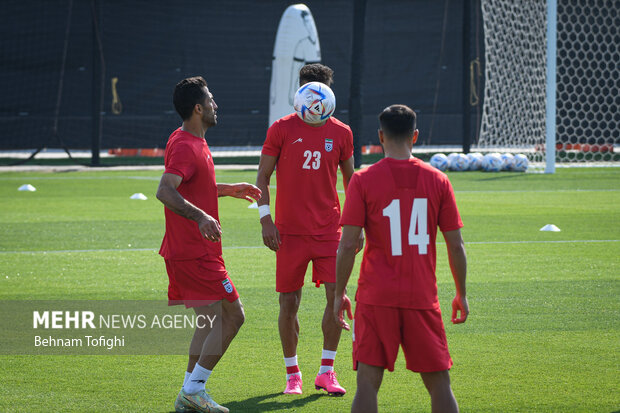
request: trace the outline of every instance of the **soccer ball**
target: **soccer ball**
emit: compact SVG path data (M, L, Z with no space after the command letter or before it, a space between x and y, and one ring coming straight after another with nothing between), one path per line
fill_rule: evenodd
M301 86L294 95L294 108L298 116L305 122L309 124L317 124L326 121L334 113L336 105L336 100L333 91L325 84L318 82L310 82Z
M448 168L451 169L450 166L454 164L454 160L458 155L458 153L451 153L447 155L448 163Z
M501 170L504 171L508 171L512 170L514 163L514 156L510 153L503 153L500 155L502 162Z
M482 167L482 163L483 157L481 153L470 153L466 155L469 159L469 170L480 170Z
M469 159L466 155L462 154L451 154L452 157L448 156L450 170L457 171L466 171L469 167Z
M516 154L514 157L513 171L521 172L525 172L527 170L529 163L528 159L525 155L521 154Z
M483 157L482 167L484 171L491 172L497 172L501 170L502 160L499 154L495 153L490 153Z
M430 165L442 171L446 171L448 167L448 160L447 156L441 153L437 153L432 156L430 160Z

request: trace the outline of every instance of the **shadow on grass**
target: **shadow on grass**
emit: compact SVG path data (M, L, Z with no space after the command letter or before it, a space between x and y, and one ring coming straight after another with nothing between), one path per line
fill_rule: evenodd
M277 393L269 394L249 398L245 400L229 402L224 404L231 412L260 412L285 411L290 409L301 408L309 403L317 400L322 397L330 397L323 394L314 394L301 398L297 398L284 402L269 400L284 395L280 392Z
M482 181L491 181L504 180L516 178L521 178L525 176L533 176L531 175L532 174L528 175L522 173L510 172L501 172L497 173L489 173L489 175L479 179L477 180Z
M301 398L297 398L284 402L269 399L271 399L284 395L280 392L276 393L253 397L244 400L227 403L226 407L230 409L230 411L249 412L261 412L280 411L303 407L309 403L317 400L320 398L325 396L321 394L314 394Z

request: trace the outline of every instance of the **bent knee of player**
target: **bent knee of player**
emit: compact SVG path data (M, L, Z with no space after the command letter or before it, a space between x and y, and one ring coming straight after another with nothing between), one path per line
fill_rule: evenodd
M430 372L420 373L422 379L429 393L432 394L436 392L444 392L450 390L451 387L450 380L449 370L442 370L444 371Z
M237 330L241 328L245 321L245 313L244 308L239 299L225 307L224 312L224 323Z
M245 312L242 306L234 315L234 323L237 328L241 328L245 321Z
M355 254L356 251L359 245L359 238L354 238L356 239L341 239L341 240L338 246L338 253L348 255Z
M336 284L334 283L324 283L325 287L325 291L327 302L327 307L332 310L334 302L335 298L335 294Z
M296 313L299 307L301 298L300 294L296 291L294 292L280 293L279 299L281 311L290 314Z
M357 380L358 389L362 388L361 389L366 392L370 391L374 391L376 394L380 388L384 372L384 367L374 366L358 362L357 371L357 375L356 382Z

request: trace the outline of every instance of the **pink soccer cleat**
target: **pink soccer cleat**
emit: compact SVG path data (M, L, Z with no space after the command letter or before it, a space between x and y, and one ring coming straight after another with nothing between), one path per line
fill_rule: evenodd
M315 387L318 391L322 389L327 391L329 395L336 396L342 396L347 392L338 382L336 378L336 373L332 370L325 373L318 375L315 380Z
M300 375L298 374L294 374L290 376L290 377L287 381L286 389L285 389L283 393L286 394L302 394L302 380Z

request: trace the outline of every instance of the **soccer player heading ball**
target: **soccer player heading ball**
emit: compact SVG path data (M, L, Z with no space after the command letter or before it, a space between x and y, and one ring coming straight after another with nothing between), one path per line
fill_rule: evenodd
M337 282L335 294L335 317L343 328L350 329L342 313L351 307L345 291L354 263L358 237L363 227L367 238L356 296L353 350L354 367L357 371L357 389L351 412L377 412L377 395L383 376L384 369L393 370L399 347L403 348L407 369L419 372L430 394L433 412L458 412L458 407L450 386L449 370L452 365L439 306L435 273L437 226L441 230L447 245L449 261L456 287L456 296L453 301L452 323L463 323L469 312L466 296L466 255L460 229L463 225L456 204L452 187L446 175L410 154L419 132L415 129L415 112L405 105L391 105L380 114L379 139L384 148L385 158L373 165L354 174L348 186L341 221L343 229L336 262Z
M315 386L335 395L342 395L346 392L337 381L333 365L341 333L341 329L333 317L333 302L335 286L335 265L336 253L341 231L339 225L340 207L336 186L338 168L341 168L345 189L354 170L352 133L350 127L332 116L320 122L311 125L305 122L294 112L273 123L269 129L262 150L256 184L262 190L262 196L258 203L264 244L276 253L276 290L279 294L280 310L278 324L287 375L287 382L284 394L302 394L302 379L297 360L297 349L300 327L297 315L301 299L307 265L312 262L312 281L318 286L324 283L327 302L322 321L323 341L322 362L315 380ZM329 67L319 64L308 64L299 71L300 86L313 81L331 85L333 72ZM269 183L276 164L277 187L275 224L272 219L269 206ZM358 248L364 239L358 239Z

